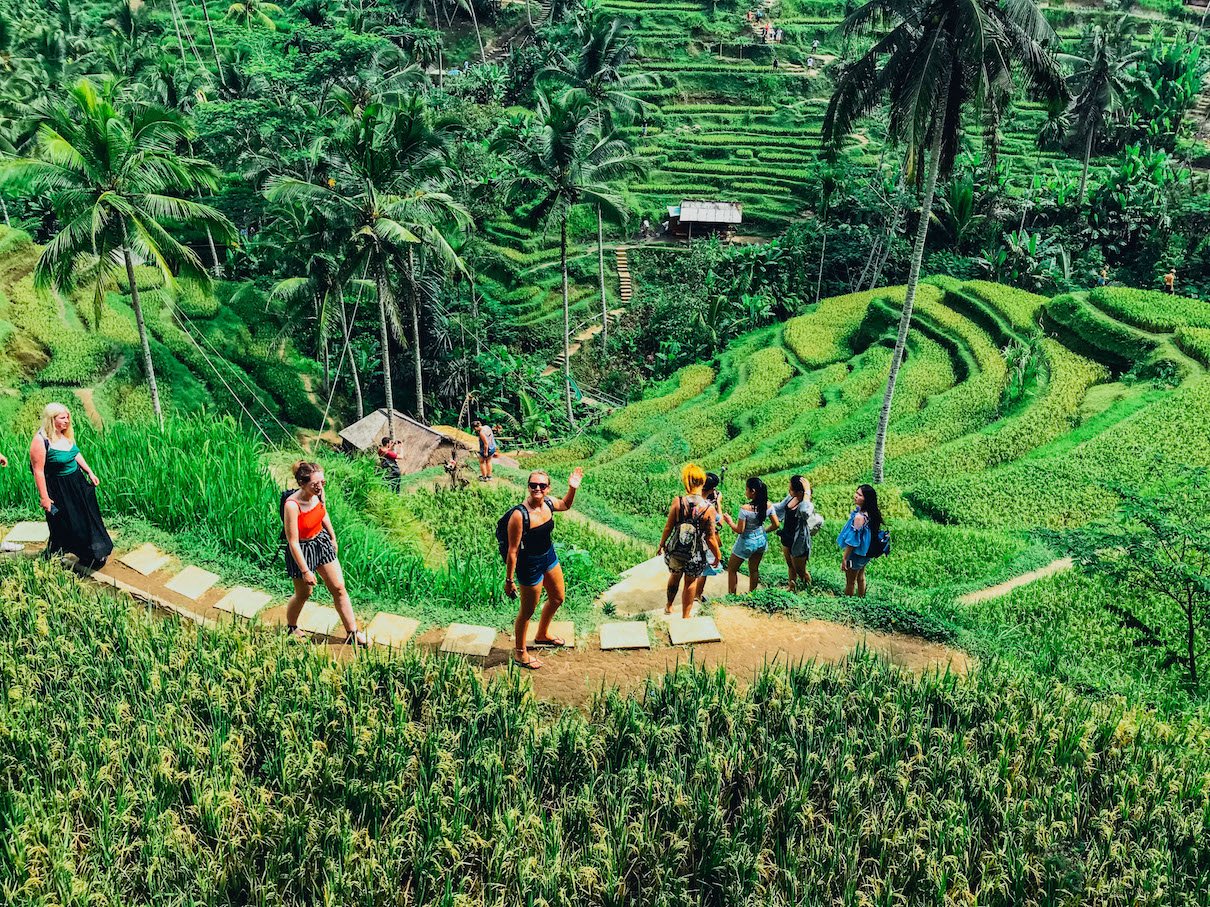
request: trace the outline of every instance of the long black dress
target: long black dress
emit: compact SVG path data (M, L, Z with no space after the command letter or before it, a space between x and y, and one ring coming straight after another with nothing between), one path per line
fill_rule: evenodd
M45 475L48 495L53 502L53 513L47 513L49 540L46 551L48 556L70 553L75 554L81 564L93 567L101 567L112 553L113 545L100 513L95 489L75 460L80 451L74 442L69 450L59 450L51 447L48 440L42 437L46 450Z

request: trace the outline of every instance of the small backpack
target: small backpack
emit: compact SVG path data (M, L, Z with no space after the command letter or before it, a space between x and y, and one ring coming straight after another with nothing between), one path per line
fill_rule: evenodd
M684 497L678 499L679 513L677 522L666 546L666 559L675 559L685 563L689 563L702 556L702 532L699 524L696 503L687 509Z
M892 548L890 530L884 527L877 532L876 542L879 547L877 552L870 551L869 558L874 559L889 554ZM874 540L871 541L871 550L874 546Z
M499 552L502 561L506 561L509 546L508 527L512 514L516 511L520 511L523 523L522 538L519 550L524 550L524 542L525 536L529 531L529 511L523 503L510 508L497 521L495 533ZM543 499L545 504L551 511L553 516L553 504L549 496Z

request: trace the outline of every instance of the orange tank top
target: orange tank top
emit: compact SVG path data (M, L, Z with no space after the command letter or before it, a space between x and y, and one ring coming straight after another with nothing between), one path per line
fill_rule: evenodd
M298 528L299 539L305 541L316 537L323 528L323 521L326 514L326 510L323 501L319 500L315 507L308 511L304 511L299 507Z

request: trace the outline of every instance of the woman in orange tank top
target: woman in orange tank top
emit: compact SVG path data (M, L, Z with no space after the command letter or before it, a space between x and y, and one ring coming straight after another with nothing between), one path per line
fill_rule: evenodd
M317 576L322 578L331 595L347 634L346 643L364 646L368 644L365 634L359 630L337 556L336 535L322 498L325 478L321 467L315 463L300 460L292 470L300 488L283 500L283 517L286 546L285 556L287 572L294 582L295 592L286 606L287 634L298 637L306 636L297 626L299 615L318 581Z

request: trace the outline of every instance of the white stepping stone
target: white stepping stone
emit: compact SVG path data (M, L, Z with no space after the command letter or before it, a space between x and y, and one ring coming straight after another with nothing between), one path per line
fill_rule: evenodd
M220 580L219 575L192 565L187 565L165 584L166 588L192 600L197 600Z
M671 644L676 645L715 642L721 641L721 636L713 617L704 617L676 618L668 619L667 623Z
M461 624L455 623L450 626L440 648L442 652L459 654L471 656L484 657L490 653L496 637L496 632L493 628L482 626Z
M162 553L153 545L149 543L126 553L119 558L120 562L144 576L149 576L161 569L170 561L169 556Z
M28 522L17 522L4 538L5 542L23 544L44 543L49 541L49 525L45 522Z
M304 606L298 617L298 627L304 631L315 635L326 636L331 636L343 629L338 612L333 607L322 606L312 602L308 602Z
M549 632L550 636L564 639L566 643L566 648L575 648L575 627L573 621L551 621ZM527 632L527 646L536 646L540 647L546 644L535 644L534 640L537 630L537 622L531 622Z
M371 643L391 648L401 648L405 646L418 629L420 622L415 619L385 612L378 612L365 629L367 637Z
M237 586L230 589L222 599L215 604L215 608L232 613L249 620L254 617L272 600L269 594L262 591L243 586Z
M600 646L602 650L635 649L650 649L650 644L647 621L631 621L605 624L600 627Z

